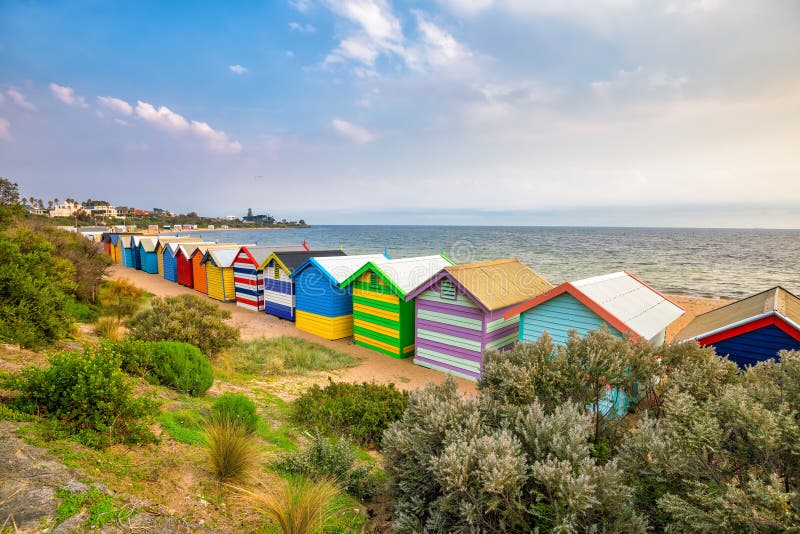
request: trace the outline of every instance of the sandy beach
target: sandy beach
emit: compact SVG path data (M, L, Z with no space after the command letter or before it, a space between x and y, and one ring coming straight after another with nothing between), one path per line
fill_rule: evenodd
M323 339L299 330L291 322L263 313L257 313L237 306L233 303L222 303L194 290L166 280L160 276L115 265L108 271L111 278L126 278L143 289L159 296L190 294L206 299L231 312L230 323L240 328L243 339L286 336L300 337L352 355L361 361L361 365L336 372L339 379L356 382L373 380L380 383L393 383L401 389L412 390L422 387L430 382L439 383L445 379L445 374L413 364L412 358L395 359L354 344L351 338L332 341ZM711 310L730 302L726 300L685 296L669 295L671 299L687 312L666 330L669 341L697 315ZM476 391L475 382L456 377L460 389L470 395Z

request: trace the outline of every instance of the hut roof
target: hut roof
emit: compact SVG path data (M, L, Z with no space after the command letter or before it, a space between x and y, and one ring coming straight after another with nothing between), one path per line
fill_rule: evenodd
M308 250L305 242L299 245L289 244L267 245L251 246L253 245L242 246L240 250L246 252L253 264L262 269L268 257L275 251L299 251L304 252Z
M188 250L191 250L190 257L191 257L198 253L205 255L206 252L211 249L234 249L238 250L241 246L241 245L233 243L217 243L213 244L203 243L198 243L197 246L192 249L192 244L188 244Z
M571 282L566 282L535 298L512 308L503 315L507 317L523 312L564 293L570 294L623 334L627 333L650 340L685 312L684 310L672 302L668 298L626 271L622 271Z
M338 286L369 261L386 261L387 257L382 254L373 254L371 255L340 256L312 257L290 274L290 278L294 278L307 268L313 266L319 269L319 271L327 277L331 283Z
M391 260L387 259L371 261L364 265L339 285L346 286L367 270L372 270L383 277L394 289L400 296L405 297L408 293L426 282L443 268L453 264L450 260L441 255L434 255Z
M205 263L210 259L216 267L224 268L231 267L238 255L240 245L235 248L222 248L224 249L209 248L206 253L201 263Z
M156 245L157 250L163 249L168 243L178 242L183 243L200 242L204 241L198 237L190 237L168 236L159 237Z
M536 297L552 289L553 285L517 259L508 258L499 260L451 266L446 267L436 276L407 295L406 300L415 297L449 274L461 289L471 295L486 311L493 311L515 305Z
M168 251L172 256L176 256L180 251L184 256L186 258L190 258L192 254L199 246L204 245L212 245L216 242L193 242L191 243L168 243L167 246Z
M138 240L141 247L147 252L154 252L156 249L158 241L158 238L154 237L140 237Z
M800 298L779 286L770 289L697 316L676 336L676 341L686 341L706 337L711 334L745 323L772 315L776 315L793 324L800 332Z
M290 273L301 266L312 257L347 256L342 250L334 250L300 251L287 251L275 250L260 264L259 268L264 269L268 263L274 259L283 269Z

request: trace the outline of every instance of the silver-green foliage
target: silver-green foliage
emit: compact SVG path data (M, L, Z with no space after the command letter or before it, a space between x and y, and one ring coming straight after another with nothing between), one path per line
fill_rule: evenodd
M581 532L702 531L782 531L800 525L800 353L782 352L780 363L766 362L741 372L734 364L695 344L658 347L615 338L607 332L596 332L582 339L573 336L565 347L555 348L546 336L534 344L523 344L508 352L487 354L477 397L464 398L451 380L414 393L403 417L383 434L383 447L391 491L395 499L396 527L399 532L490 532L569 531ZM602 417L596 408L607 383L638 400L627 417L615 420Z

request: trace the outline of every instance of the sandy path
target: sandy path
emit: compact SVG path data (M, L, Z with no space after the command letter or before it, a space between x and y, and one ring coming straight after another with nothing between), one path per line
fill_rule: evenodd
M115 265L110 270L110 278L127 278L136 285L159 296L190 294L206 299L231 312L230 324L240 327L243 340L261 337L293 336L303 338L352 355L362 363L357 367L336 371L341 379L354 382L369 381L384 383L393 382L399 388L409 390L417 389L431 382L439 383L445 379L446 374L415 365L410 358L398 360L354 344L351 338L329 341L299 330L291 322L263 313L258 313L238 307L232 303L222 303L193 290L166 280L160 276ZM725 300L672 295L671 299L687 311L667 329L667 336L670 340L697 315L716 308L730 302ZM461 391L471 394L476 392L475 383L464 379L455 378Z
M354 382L371 381L382 383L393 382L399 389L412 390L420 388L431 382L440 383L448 376L443 373L414 365L411 358L395 359L354 344L351 338L332 341L323 339L297 329L293 323L273 316L244 309L232 303L222 303L194 290L166 280L161 276L115 265L109 271L109 278L126 278L139 287L158 296L171 296L183 294L191 294L208 300L231 312L232 316L229 323L240 328L242 339L265 337L293 336L305 339L351 355L361 362L357 367L340 370L335 373L343 380ZM475 383L461 378L455 378L461 391L473 395L476 391Z

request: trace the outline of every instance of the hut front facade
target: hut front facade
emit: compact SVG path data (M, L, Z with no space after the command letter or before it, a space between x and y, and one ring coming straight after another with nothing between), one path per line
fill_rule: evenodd
M236 301L236 305L254 311L264 311L264 286L263 265L272 252L279 250L287 250L308 251L305 243L298 245L291 245L257 246L250 245L241 247L234 262Z
M178 244L173 255L175 260L176 278L177 283L186 287L193 287L193 263L191 258L195 251L201 246L207 246L214 243L209 242L201 242L197 243L192 243L188 244L184 243Z
M770 359L778 359L781 350L800 350L800 298L779 286L697 316L676 336L676 341L683 342L694 340L703 346L712 346L720 357L726 356L742 368Z
M203 260L207 251L212 248L219 250L237 250L240 245L232 244L217 244L213 245L198 245L191 254L192 272L192 288L202 293L207 294L207 280L206 265Z
M171 243L184 243L201 242L201 238L194 238L169 236L167 237L159 237L156 248L156 253L158 261L158 274L164 277L165 269L165 263L166 255L171 255L171 250L168 249L167 245Z
M150 274L158 274L158 259L156 251L158 240L156 237L143 237L138 240L139 244L139 254L141 266L141 270Z
M590 332L605 328L613 335L620 337L628 336L634 339L643 339L654 345L662 345L666 339L666 328L685 311L663 295L628 272L623 271L562 284L533 299L509 309L503 317L520 314L519 341L536 342L546 331L557 345L565 345L572 330L582 337ZM625 414L631 400L621 391L610 388L601 403L600 412L613 417L619 417Z
M323 257L346 256L342 250L323 250L321 251L275 251L262 264L260 268L263 273L263 293L264 311L268 314L289 320L294 321L296 313L295 288L294 281L290 276L293 272L312 257Z
M126 267L136 269L136 249L134 245L135 234L123 234L119 236L120 252L120 263Z
M114 263L120 264L122 259L122 247L120 239L120 235L116 233L112 233L110 236L110 240L111 248L110 246L111 258Z
M209 248L204 255L202 262L205 266L206 272L206 279L207 293L209 297L225 302L235 302L236 298L233 264L236 258L238 252L239 246L233 249L219 249Z
M134 268L138 270L142 270L141 261L140 247L140 243L141 239L145 237L141 235L134 235L132 238L132 244L134 264Z
M476 381L483 371L483 353L488 350L505 350L513 346L518 337L520 313L504 314L512 307L551 290L553 286L531 269L516 259L505 259L495 261L449 266L443 269L427 282L408 294L406 300L415 300L415 340L414 363Z
M442 269L453 264L448 259L440 255L388 260L370 261L348 278L342 285L352 287L353 301L353 333L355 343L396 358L402 358L412 355L414 351L414 301L405 299L409 293L427 281Z
M292 272L290 279L294 282L296 307L295 322L298 329L332 340L353 336L353 305L352 290L351 286L341 287L342 283L365 264L370 261L379 261L387 259L385 255L372 255L313 257Z

